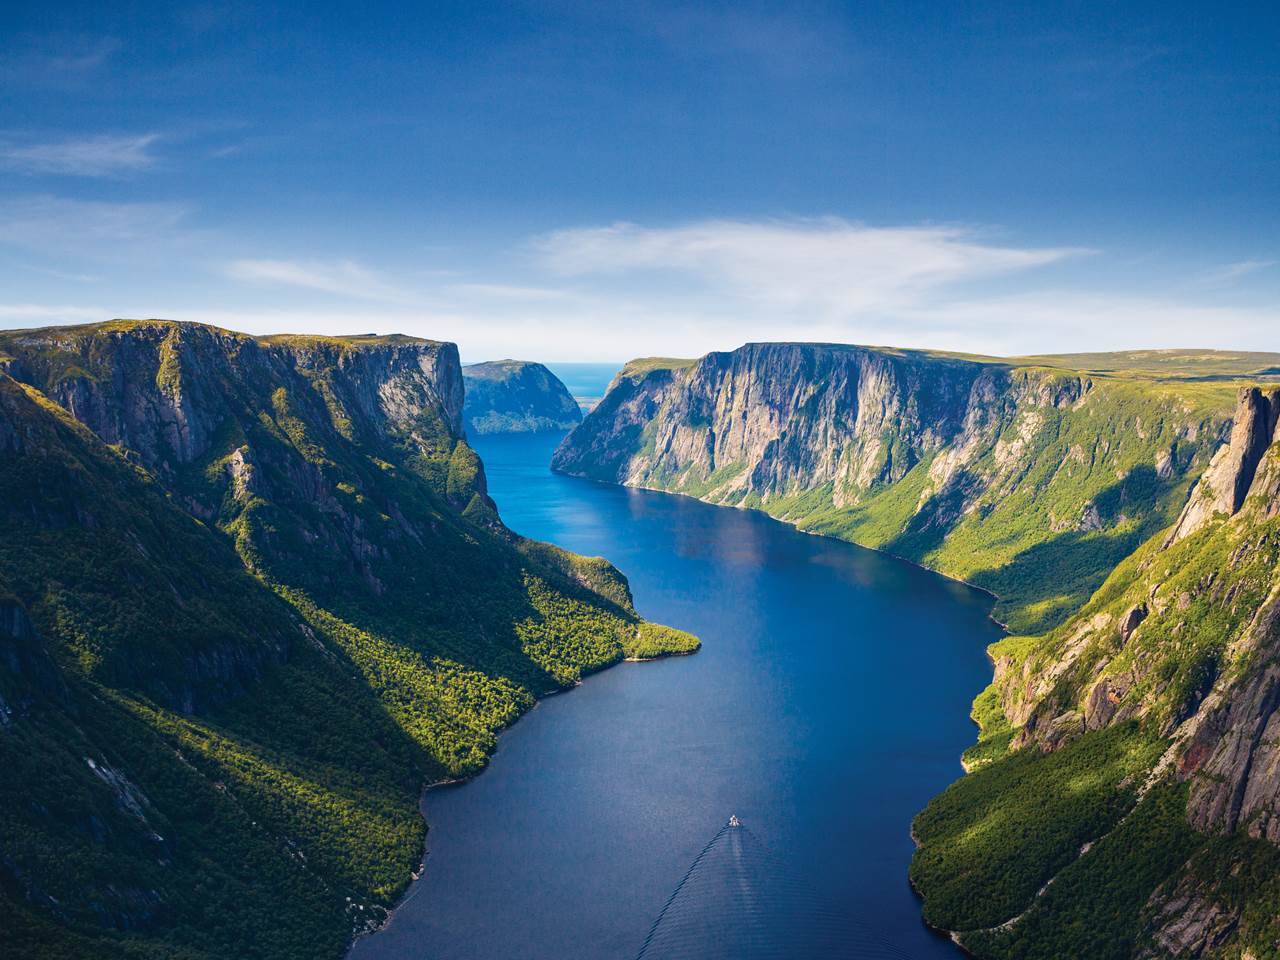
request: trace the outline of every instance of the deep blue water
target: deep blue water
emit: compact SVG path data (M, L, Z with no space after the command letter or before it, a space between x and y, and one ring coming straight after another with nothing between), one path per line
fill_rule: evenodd
M912 850L909 821L928 799L961 773L957 758L974 736L967 714L972 696L990 679L983 648L998 636L986 595L901 562L840 542L805 535L757 513L714 507L681 497L607 486L551 474L546 466L558 437L509 435L477 438L493 494L508 525L523 534L612 560L628 577L641 614L698 633L705 646L696 656L615 667L590 678L572 692L545 700L505 734L488 771L467 784L428 791L423 804L429 825L427 871L385 930L355 946L355 960L624 960L635 956L653 920L697 854L731 814L738 815L769 850L877 934L919 960L959 956L950 943L925 929L905 874Z

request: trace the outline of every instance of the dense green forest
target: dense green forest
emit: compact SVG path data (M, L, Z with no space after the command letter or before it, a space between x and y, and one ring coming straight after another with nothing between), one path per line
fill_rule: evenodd
M626 657L692 651L698 642L686 633L645 623L634 611L626 581L609 563L523 540L504 528L485 488L482 463L461 437L461 373L452 345L400 338L253 338L195 325L119 322L94 326L0 334L0 683L0 928L6 957L309 958L340 955L353 933L383 919L420 861L425 828L416 806L422 782L471 775L483 768L500 731L538 698Z

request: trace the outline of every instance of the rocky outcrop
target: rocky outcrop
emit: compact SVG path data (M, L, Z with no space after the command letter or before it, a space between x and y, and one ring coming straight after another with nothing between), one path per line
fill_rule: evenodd
M1258 467L1276 438L1277 422L1280 418L1280 393L1248 387L1240 393L1229 442L1220 448L1192 494L1165 542L1168 546L1198 530L1217 514L1232 516L1239 511L1251 490Z
M1232 832L1243 826L1250 835L1280 845L1280 577L1278 573L1269 595L1229 654L1233 661L1243 664L1244 675L1227 679L1217 685L1182 733L1183 746L1177 767L1178 774L1192 781L1187 814L1193 825L1205 831Z
M1170 957L1185 958L1204 957L1225 944L1236 930L1240 919L1238 912L1206 895L1202 883L1192 874L1187 874L1170 890L1160 892L1148 907L1149 915L1147 933L1150 942L1136 953L1137 960L1157 960Z
M303 411L353 440L359 430L375 436L424 436L442 429L451 440L461 436L464 389L455 345L400 336L339 338L292 336L257 338L208 326L157 321L120 321L88 328L51 328L4 335L8 374L39 389L107 442L124 446L152 469L169 472L208 455L228 420L244 417L246 410L282 389L295 397L317 394Z
M562 382L542 364L514 359L467 365L463 370L465 389L464 418L468 435L554 431L561 432L571 429L581 422L582 416L579 406Z

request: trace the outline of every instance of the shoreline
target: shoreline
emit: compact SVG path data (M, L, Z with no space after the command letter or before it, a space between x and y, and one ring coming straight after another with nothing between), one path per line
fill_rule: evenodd
M497 743L492 753L487 756L484 765L472 773L464 776L425 781L419 793L418 810L426 828L418 867L410 873L410 878L403 892L389 908L385 908L385 916L364 928L354 931L341 956L347 960L358 942L385 929L392 923L400 909L415 895L419 882L425 874L430 853L429 842L432 828L426 817L424 806L429 792L440 788L463 786L483 775L488 769L491 761L501 749L502 736L548 699L573 692L589 678L624 664L654 662L675 657L693 656L700 650L700 646L692 650L673 652L645 658L633 658L623 657L583 674L580 678L569 685L536 694L534 703L498 731Z
M998 602L1000 597L992 591L907 558L845 538L802 528L796 523L755 507L715 503L687 493L664 490L650 486L615 483L551 468L553 472L605 486L685 497L708 506L736 509L755 513L786 526L799 533L852 545L878 554L956 583L983 594ZM961 933L931 924L924 918L923 909L924 898L908 875L908 885L921 906L920 921L929 931L952 942L967 958L976 956L959 940ZM988 611L987 618L1009 636L1012 630ZM920 845L914 832L914 815L908 832L914 848L918 850ZM995 662L988 645L983 652L994 671ZM965 777L971 772L965 764L962 753L959 763ZM980 732L981 728L970 714L969 720Z
M688 493L639 484L629 484L599 479L551 467L553 473L609 487L658 493L686 498L706 505L755 513L784 525L799 533L852 545L908 565L986 595L996 602L1001 600L999 595L988 589L909 558L850 539L802 527L796 522L770 513L757 507L750 507L739 504L718 503ZM1009 626L988 612L987 617L1007 634L1014 633Z

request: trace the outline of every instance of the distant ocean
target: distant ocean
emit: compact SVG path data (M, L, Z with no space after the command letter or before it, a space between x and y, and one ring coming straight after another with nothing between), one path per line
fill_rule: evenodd
M545 364L565 385L569 391L585 412L591 410L605 393L610 382L622 367L622 363L564 362Z

